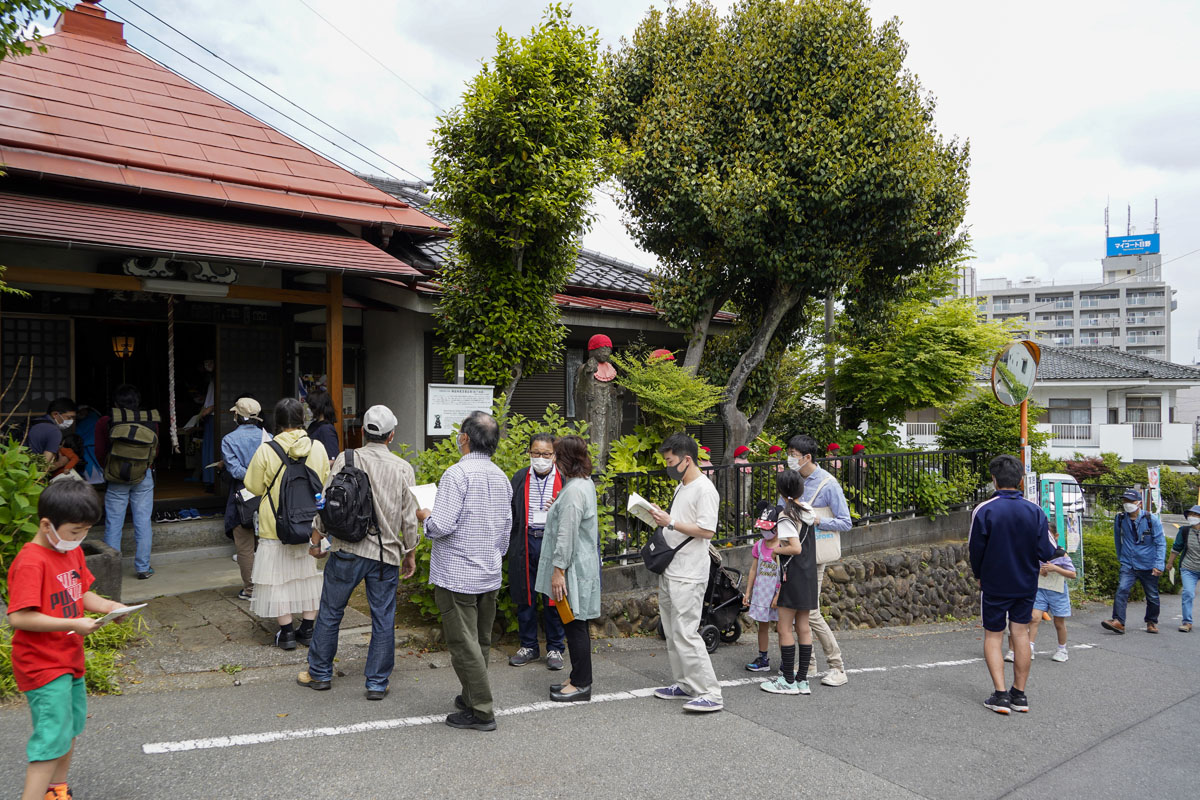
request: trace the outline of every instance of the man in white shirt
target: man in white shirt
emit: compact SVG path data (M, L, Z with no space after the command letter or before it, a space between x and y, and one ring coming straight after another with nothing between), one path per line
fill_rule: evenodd
M682 545L659 580L659 606L674 684L654 690L655 697L685 700L684 709L693 712L712 712L723 710L721 689L698 629L711 563L707 544L716 534L720 494L699 468L698 447L694 439L681 432L668 437L660 447L669 475L679 481L669 513L655 506L652 511L656 523L663 526L667 545L673 548Z

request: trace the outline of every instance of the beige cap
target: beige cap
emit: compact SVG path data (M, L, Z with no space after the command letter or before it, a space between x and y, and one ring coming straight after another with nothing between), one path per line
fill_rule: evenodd
M261 404L252 398L244 397L238 400L233 408L229 409L242 418L260 420Z

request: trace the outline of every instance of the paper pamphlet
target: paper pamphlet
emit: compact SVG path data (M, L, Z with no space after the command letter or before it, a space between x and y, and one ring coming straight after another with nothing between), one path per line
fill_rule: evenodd
M437 487L435 483L426 484L408 487L417 502L418 508L433 510L437 492Z
M652 527L658 527L651 512L653 505L635 492L631 492L628 499L627 506L627 511L643 522Z
M215 462L211 463L204 466L204 469L214 469L221 466L222 462L220 460Z
M189 430L198 427L199 423L199 414L192 416L185 424L177 429L182 430Z
M1058 573L1051 573L1043 576L1039 574L1038 584L1038 588L1046 589L1051 591L1062 592L1066 590L1066 580L1064 576Z
M109 623L122 616L146 607L146 603L136 605L123 607L110 612L102 617L97 619L97 628L101 627ZM68 634L74 634L74 631L69 631Z
M244 502L249 502L257 496L252 492L248 489L244 488L239 491L241 497Z

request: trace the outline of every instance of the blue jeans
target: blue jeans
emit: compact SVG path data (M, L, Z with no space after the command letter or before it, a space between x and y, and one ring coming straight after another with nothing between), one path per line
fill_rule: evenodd
M371 614L372 629L364 672L367 691L382 691L387 689L394 662L394 623L399 567L349 553L335 551L330 554L325 567L321 600L308 653L308 673L313 680L327 681L332 679L334 658L337 652L339 627L351 594L358 584L364 581Z
M520 647L532 649L535 653L539 650L538 629L538 603L542 605L542 616L547 645L547 650L556 650L564 653L565 629L556 608L550 606L548 597L536 592L531 592L533 604L518 603L516 609ZM542 538L529 536L527 540L528 556L531 566L539 564L540 558ZM536 566L532 569L536 575Z
M1135 581L1141 583L1146 596L1146 607L1145 622L1157 624L1159 616L1160 607L1158 583L1160 579L1152 574L1152 570L1135 570L1122 564L1119 573L1119 584L1113 604L1113 617L1124 625L1126 614L1126 609L1130 593Z
M1193 622L1192 613L1196 587L1198 580L1200 580L1200 572L1193 571L1185 568L1181 568L1180 572L1182 583L1182 622L1189 624Z
M135 538L135 552L134 561L135 571L141 573L149 571L152 542L151 522L153 502L154 479L152 470L147 470L144 479L136 484L108 483L105 495L105 542L117 551L121 551L122 530L127 508L131 509Z

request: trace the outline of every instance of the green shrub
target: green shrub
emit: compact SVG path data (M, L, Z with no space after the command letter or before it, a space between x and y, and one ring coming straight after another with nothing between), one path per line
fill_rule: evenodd
M89 694L121 694L119 676L123 649L145 632L147 625L140 614L136 614L120 623L113 622L88 635L84 641L85 665L85 683ZM13 672L11 656L13 629L6 623L0 623L0 698L12 697L19 693ZM88 616L101 616L96 613Z
M1117 559L1111 521L1092 524L1085 530L1082 538L1083 548L1085 592L1092 597L1112 599L1118 587L1120 566ZM1182 588L1181 578L1177 569L1175 583L1170 582L1169 574L1165 573L1159 578L1159 591L1164 594L1179 594ZM1130 597L1131 602L1144 600L1144 593L1140 584L1135 582ZM1168 537L1166 547L1169 552L1174 540Z
M1020 454L1020 408L1001 405L990 393L971 396L958 402L945 412L938 428L938 445L944 449L979 449L994 454ZM1036 430L1034 423L1042 410L1030 401L1028 411L1028 440L1035 453L1043 449L1051 437L1050 433Z
M38 521L36 512L38 499L45 484L45 472L44 463L27 449L10 438L0 439L0 593L7 598L7 574L9 566L16 553L37 533Z

